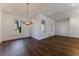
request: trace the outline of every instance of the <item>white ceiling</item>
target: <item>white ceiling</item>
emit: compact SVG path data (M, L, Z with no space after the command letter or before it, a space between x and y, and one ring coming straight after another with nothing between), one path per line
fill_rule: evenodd
M72 4L70 3L30 3L29 6L29 15L31 16L35 16L39 14L43 14L47 16L54 16L60 13L66 12L78 7L79 4L74 4L76 5L72 7ZM27 11L26 6L28 6L24 3L0 3L0 10L6 13L9 13L17 15L21 15L26 16ZM11 7L12 11L8 11L8 9L10 9Z

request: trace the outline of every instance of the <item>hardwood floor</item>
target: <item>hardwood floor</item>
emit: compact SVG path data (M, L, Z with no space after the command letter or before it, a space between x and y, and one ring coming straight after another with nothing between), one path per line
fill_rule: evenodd
M79 55L79 39L77 38L72 38L61 36L55 36L51 37L41 40L40 41L32 38L25 38L19 39L8 41L2 42L0 45L0 55L3 56L66 56Z

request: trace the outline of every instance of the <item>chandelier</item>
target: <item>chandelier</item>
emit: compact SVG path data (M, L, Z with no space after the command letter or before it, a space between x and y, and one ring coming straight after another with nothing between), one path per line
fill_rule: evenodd
M31 25L32 24L31 19L30 17L29 19L29 8L28 10L29 6L29 3L27 3L27 20L26 21L22 21L23 24L27 25Z

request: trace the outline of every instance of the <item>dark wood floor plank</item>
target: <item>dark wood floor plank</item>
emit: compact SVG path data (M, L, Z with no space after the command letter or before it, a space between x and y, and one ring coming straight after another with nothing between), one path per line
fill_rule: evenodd
M37 40L33 38L29 37L30 38L23 38L12 40L6 41L1 43L0 46L0 56L68 56L77 55L75 56L79 55L79 38L74 38L62 36L56 36L58 35L51 37L41 40Z

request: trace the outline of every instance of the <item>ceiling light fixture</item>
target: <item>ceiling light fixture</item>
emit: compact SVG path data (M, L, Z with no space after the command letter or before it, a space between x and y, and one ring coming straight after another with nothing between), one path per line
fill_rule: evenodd
M28 10L29 6L29 3L27 3L27 20L25 21L21 21L24 23L22 24L31 25L32 24L31 19L29 16L29 8Z
M72 4L72 7L76 5L74 4Z
M72 15L72 17L76 15L72 14L71 17Z
M12 11L11 7L10 9L9 7L8 11Z

